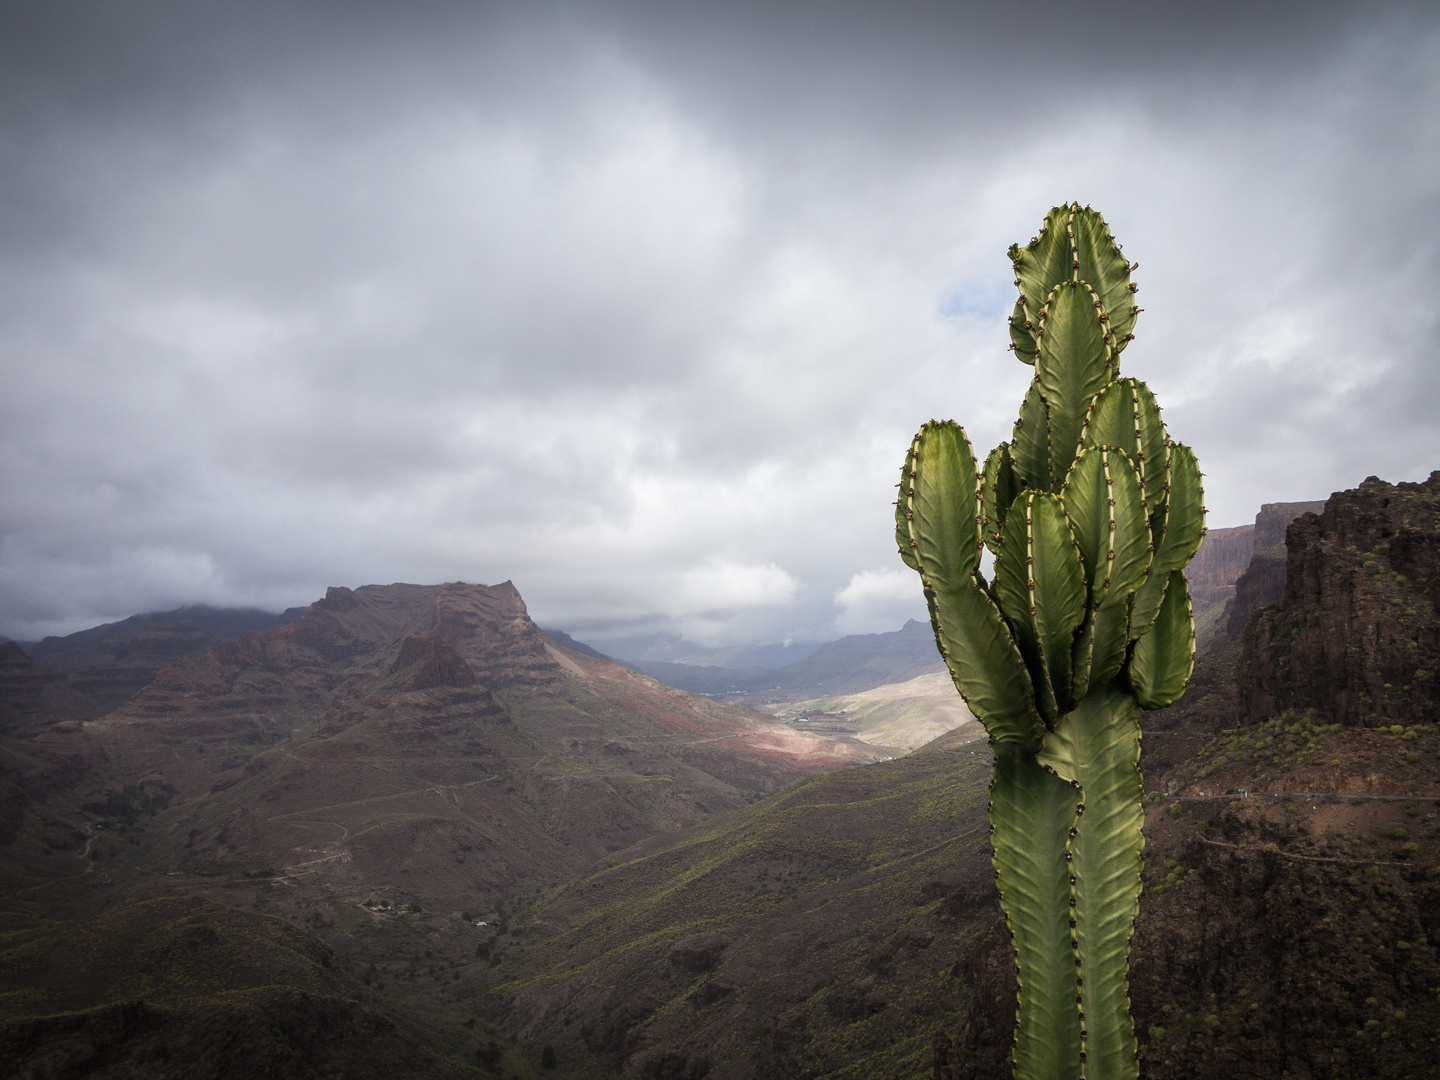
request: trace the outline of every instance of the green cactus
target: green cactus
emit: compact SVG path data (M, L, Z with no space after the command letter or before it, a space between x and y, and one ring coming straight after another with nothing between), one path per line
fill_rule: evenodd
M1099 213L1073 204L1052 209L1037 239L1009 250L1021 295L1010 320L1012 349L1036 370L1009 443L1001 443L979 465L965 431L950 420L923 424L905 457L896 512L896 537L903 560L920 573L939 649L961 696L986 729L996 758L990 805L995 872L1016 952L1020 988L1013 1059L1015 1080L1110 1080L1138 1076L1137 1049L1128 999L1128 955L1141 886L1142 813L1139 710L1160 708L1179 699L1193 668L1194 626L1184 572L1205 533L1201 477L1192 451L1170 442L1154 397L1144 383L1118 375L1118 356L1132 338L1136 315L1130 266ZM981 551L994 555L993 581L981 574Z

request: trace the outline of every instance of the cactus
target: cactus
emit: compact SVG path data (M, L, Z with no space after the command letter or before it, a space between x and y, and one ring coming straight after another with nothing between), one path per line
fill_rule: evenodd
M1169 439L1154 397L1142 381L1119 377L1118 357L1132 338L1137 314L1130 265L1098 212L1072 204L1051 210L1037 239L1009 250L1020 295L1010 321L1012 349L1036 370L1010 440L978 462L965 431L951 420L923 424L905 457L896 512L896 536L902 559L920 574L940 653L969 709L984 725L996 759L990 802L994 869L1015 948L1020 985L1013 1059L1015 1080L1107 1080L1138 1076L1137 1046L1129 1010L1128 956L1141 887L1142 807L1139 712L1177 701L1194 667L1194 627L1184 569L1205 535L1203 493L1194 453ZM980 571L984 548L995 557L992 581Z

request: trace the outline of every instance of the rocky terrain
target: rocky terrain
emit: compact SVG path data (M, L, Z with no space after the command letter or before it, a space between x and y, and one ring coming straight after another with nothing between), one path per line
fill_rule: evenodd
M1245 657L1237 673L1241 707L1247 722L1254 723L1287 710L1312 711L1325 720L1347 727L1432 723L1440 712L1440 685L1434 676L1440 664L1440 508L1440 472L1423 483L1391 485L1371 476L1358 489L1333 496L1321 515L1307 514L1289 526L1282 606L1261 611L1245 625Z
M1197 615L1217 604L1223 604L1233 596L1235 583L1247 567L1254 551L1254 525L1245 525L1230 528L1212 529L1207 532L1200 548L1185 571L1192 598L1192 605Z
M1278 602L1283 592L1283 572L1276 576L1271 563L1276 560L1283 564L1285 530L1290 521L1302 514L1322 510L1324 502L1264 503L1253 524L1208 531L1199 550L1186 569L1199 643L1203 649L1219 634L1238 636L1250 611L1263 604ZM1239 603L1231 602L1239 593Z
M393 586L332 590L300 620L169 665L122 708L84 725L84 736L133 788L168 793L167 808L132 865L182 878L215 874L297 879L353 890L399 889L407 902L443 907L486 906L525 884L562 881L609 851L742 805L805 776L882 756L858 742L822 739L792 732L766 715L677 691L625 668L560 648L533 625L516 590L509 585Z
M533 625L514 586L455 585L333 588L300 619L167 664L121 707L97 718L59 677L36 668L12 643L4 654L10 736L0 737L0 902L35 964L3 969L37 971L57 960L72 922L147 901L152 937L191 933L167 903L219 901L226 909L283 918L330 943L313 946L374 965L376 987L395 964L410 965L414 944L434 933L475 960L475 916L531 889L567 881L614 850L706 820L817 774L885 756L854 739L798 734L766 714L684 693L619 665L559 646ZM215 1048L194 1029L226 1011L202 994L187 1006L145 983L116 982L108 1001L131 993L145 1008L114 1014L51 997L23 980L0 993L1 1013L31 1076L82 1075L72 1061L92 1036L106 1041L105 1062L148 1061L159 1046L173 1048L176 1075L204 1067ZM405 1027L408 979L402 992L356 1005L349 985L324 991L355 1006L335 1014L303 994L260 1009L293 1035L314 1005L339 1039L348 1025ZM513 1051L484 1035L474 1016L455 1014L424 1037L469 1059L499 1066ZM319 1045L287 1058L286 1035L261 1027L255 1037L275 1049L278 1075L300 1075L331 1052ZM108 970L85 973L81 954L64 961L77 983L107 985ZM39 1022L57 1007L84 1014L69 1027ZM293 970L281 964L274 978L293 990Z

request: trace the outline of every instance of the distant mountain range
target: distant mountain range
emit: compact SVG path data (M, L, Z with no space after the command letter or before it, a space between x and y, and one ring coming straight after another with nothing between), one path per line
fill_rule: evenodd
M722 667L743 670L758 668L781 668L810 655L822 647L822 643L775 643L721 647L703 646L675 634L655 634L651 635L601 639L594 646L609 656L625 663L675 663L688 665Z
M856 693L945 670L928 625L912 620L895 632L849 636L823 644L775 644L711 648L665 634L601 640L599 647L577 640L561 629L542 630L556 643L588 656L620 664L680 689L718 699L761 705ZM30 681L8 697L11 708L35 713L42 696L56 719L90 719L120 707L149 682L155 671L184 657L202 655L221 644L299 621L308 608L292 608L282 613L194 605L135 616L68 635L15 643L48 679L38 680L0 654L0 683L18 678ZM1284 583L1283 544L1287 524L1302 513L1323 509L1323 502L1265 504L1253 525L1211 531L1187 571L1201 645L1207 644L1218 628L1252 555L1264 558L1269 577L1240 597L1234 617L1238 627L1253 608L1278 600ZM0 687L0 712L8 694ZM1251 566L1251 578L1259 578L1259 568Z
M163 612L141 614L65 636L49 636L39 642L15 642L42 671L63 676L69 689L91 700L101 713L118 707L146 685L154 671L185 656L200 655L223 643L237 641L247 633L260 633L299 620L308 608L292 608L280 614L253 609L219 608L194 604Z
M930 626L911 619L900 630L887 633L849 636L818 646L793 646L810 651L802 657L781 667L756 665L742 668L699 663L606 657L677 688L715 698L742 700L751 704L782 702L864 691L881 685L903 682L920 675L945 671ZM548 631L555 640L597 656L604 655L589 646L581 646L561 631Z

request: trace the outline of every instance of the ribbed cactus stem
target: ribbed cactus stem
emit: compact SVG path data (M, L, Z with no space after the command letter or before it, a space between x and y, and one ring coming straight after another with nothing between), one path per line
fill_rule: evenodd
M1134 337L1133 269L1098 213L1074 204L1053 208L1030 245L1010 247L1019 297L1010 321L1012 349L1036 369L1009 443L998 446L979 467L965 431L949 420L922 425L902 466L895 534L903 561L920 573L938 645L958 690L986 729L997 759L989 803L996 876L1016 951L1019 985L1014 1066L1016 1080L1125 1080L1139 1075L1127 987L1129 946L1140 892L1141 799L1139 711L1169 705L1183 693L1195 656L1193 619L1183 570L1206 532L1200 473L1191 450L1170 441L1153 395L1143 382L1119 377L1118 356ZM981 547L995 555L993 584L980 575Z

